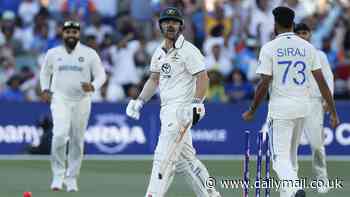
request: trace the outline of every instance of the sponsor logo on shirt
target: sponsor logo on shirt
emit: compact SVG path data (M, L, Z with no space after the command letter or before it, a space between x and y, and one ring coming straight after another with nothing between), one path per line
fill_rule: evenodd
M162 72L166 74L169 74L171 71L171 67L169 63L166 63L162 65L161 68Z
M84 62L84 57L79 57L78 60L80 62Z
M76 71L80 72L84 69L82 67L75 65L60 65L58 69L60 71Z

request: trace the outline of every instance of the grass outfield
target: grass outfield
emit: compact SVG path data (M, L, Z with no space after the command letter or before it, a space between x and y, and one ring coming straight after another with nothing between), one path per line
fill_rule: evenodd
M50 174L49 161L38 160L34 161L28 160L0 160L0 197L21 197L24 191L31 191L34 197L131 197L143 197L147 185L151 167L151 161L98 161L90 160L84 161L79 182L80 190L78 193L70 193L62 192L54 193L49 190ZM334 189L326 195L320 195L311 190L307 190L307 197L325 196L330 197L346 197L350 196L350 179L349 162L341 161L328 161L328 167L331 178L338 177L343 180L344 189ZM241 161L227 160L229 161L203 161L209 169L211 174L218 179L229 178L240 178L242 173ZM193 197L194 195L188 187L182 177L177 176L174 181L167 196L172 197ZM300 164L300 175L311 177L311 161L302 161ZM241 196L241 190L227 189L223 189L219 188L224 197ZM271 196L278 196L278 193L273 191ZM256 171L251 171L252 179Z

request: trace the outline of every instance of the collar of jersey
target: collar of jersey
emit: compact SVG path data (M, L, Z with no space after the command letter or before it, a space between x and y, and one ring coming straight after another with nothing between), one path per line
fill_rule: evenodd
M296 34L293 32L286 32L281 34L280 33L277 37L287 36L291 36Z
M175 49L177 49L181 48L185 40L184 36L181 34L177 39L175 43ZM162 47L164 47L165 43L165 41L162 42Z

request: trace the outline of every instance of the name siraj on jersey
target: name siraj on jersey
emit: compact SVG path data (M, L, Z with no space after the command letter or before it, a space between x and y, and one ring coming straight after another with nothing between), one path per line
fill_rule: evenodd
M277 51L277 55L278 57L291 56L300 56L305 57L305 50L306 52L305 48L278 48Z

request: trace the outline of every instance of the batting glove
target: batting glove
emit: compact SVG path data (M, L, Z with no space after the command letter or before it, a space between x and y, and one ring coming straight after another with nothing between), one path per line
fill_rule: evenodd
M129 116L129 117L134 119L139 120L140 115L140 111L142 108L144 104L144 103L145 102L140 99L135 99L137 100L131 99L133 100L130 100L127 106L126 111L127 116Z
M192 123L193 127L195 125L204 117L205 113L205 107L203 103L202 103L200 99L193 99L191 106L192 110Z

